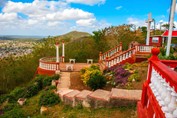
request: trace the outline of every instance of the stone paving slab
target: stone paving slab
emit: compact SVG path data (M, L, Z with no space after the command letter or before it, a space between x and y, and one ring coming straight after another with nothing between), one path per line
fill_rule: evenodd
M142 90L130 90L120 89L112 88L111 93L111 98L118 98L132 100L138 100L136 101L141 100L141 98Z
M77 90L74 90L68 93L63 96L63 100L65 104L72 105L74 108L75 104L75 96L79 94L81 92Z
M73 91L74 90L66 88L62 88L58 90L57 93L62 101L63 101L63 97L64 95Z
M110 103L110 107L115 107L124 106L135 105L137 102L138 101L141 99L141 92L143 91L139 90L130 90L118 89L114 88L111 90Z
M84 107L90 107L90 106L87 100L87 96L93 92L88 90L84 90L82 91L77 95L76 94L75 101L76 105L82 105Z
M108 91L99 89L93 92L94 93L89 94L87 98L88 102L89 103L91 107L96 108L107 107L109 105L110 95L111 95L110 91Z

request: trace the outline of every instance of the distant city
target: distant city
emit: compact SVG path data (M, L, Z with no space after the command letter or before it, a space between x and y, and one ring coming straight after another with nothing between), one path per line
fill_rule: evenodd
M21 56L29 54L32 52L33 48L35 42L33 41L23 41L7 40L0 40L0 57L1 59L5 57L12 56L18 57Z

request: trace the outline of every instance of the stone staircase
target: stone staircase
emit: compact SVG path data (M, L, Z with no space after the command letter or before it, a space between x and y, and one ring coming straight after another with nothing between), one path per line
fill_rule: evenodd
M105 107L112 108L110 107L115 107L131 105L136 104L137 101L140 100L141 96L141 90L130 90L118 89L114 88L110 91L106 91L106 90L99 89L95 91L83 90L81 91L69 89L64 88L66 89L59 89L56 93L61 99L64 103L65 104L70 105L73 107L80 105L81 105L84 107L98 108Z
M57 86L57 90L60 89L65 88L69 88L70 86L70 72L62 72L60 73L61 77L59 80L59 84Z

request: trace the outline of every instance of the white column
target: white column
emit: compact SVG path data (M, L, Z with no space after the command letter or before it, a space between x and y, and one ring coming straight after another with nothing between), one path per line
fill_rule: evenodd
M56 43L56 62L59 62L59 45L60 44Z
M169 56L170 52L170 48L172 35L173 25L174 20L174 16L176 4L176 0L172 0L173 4L172 2L171 10L170 13L171 11L170 15L171 13L170 19L170 23L168 35L167 48L166 52L166 56Z
M150 28L152 20L151 15L151 13L149 13L148 16L148 20L145 22L148 23L147 28L147 34L146 41L146 45L149 45L150 32Z
M63 60L62 61L64 62L65 53L65 49L64 40L62 43L62 58Z

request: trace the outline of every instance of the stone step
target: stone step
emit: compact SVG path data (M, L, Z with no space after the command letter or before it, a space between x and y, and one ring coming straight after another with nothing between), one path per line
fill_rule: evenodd
M91 94L93 92L88 90L83 90L77 95L76 95L75 99L76 107L78 105L82 105L84 107L90 107L90 105L87 101L87 96Z
M138 100L139 101L141 99L141 95L142 91L140 90L130 90L120 89L112 88L111 92L110 101L110 106L113 107L124 106L136 104Z
M61 78L59 80L59 84L57 86L57 90L61 88L69 88L70 86L70 73L68 72L61 72Z
M57 93L59 96L61 100L62 101L63 101L63 97L64 95L73 91L72 89L64 88L60 88L57 92Z
M92 108L96 108L107 107L109 104L110 97L111 95L110 91L108 91L99 89L95 91L87 96L88 103L89 103Z
M74 90L68 93L63 96L63 102L68 105L71 105L73 108L76 104L75 103L75 96L79 94L81 92L77 90Z

